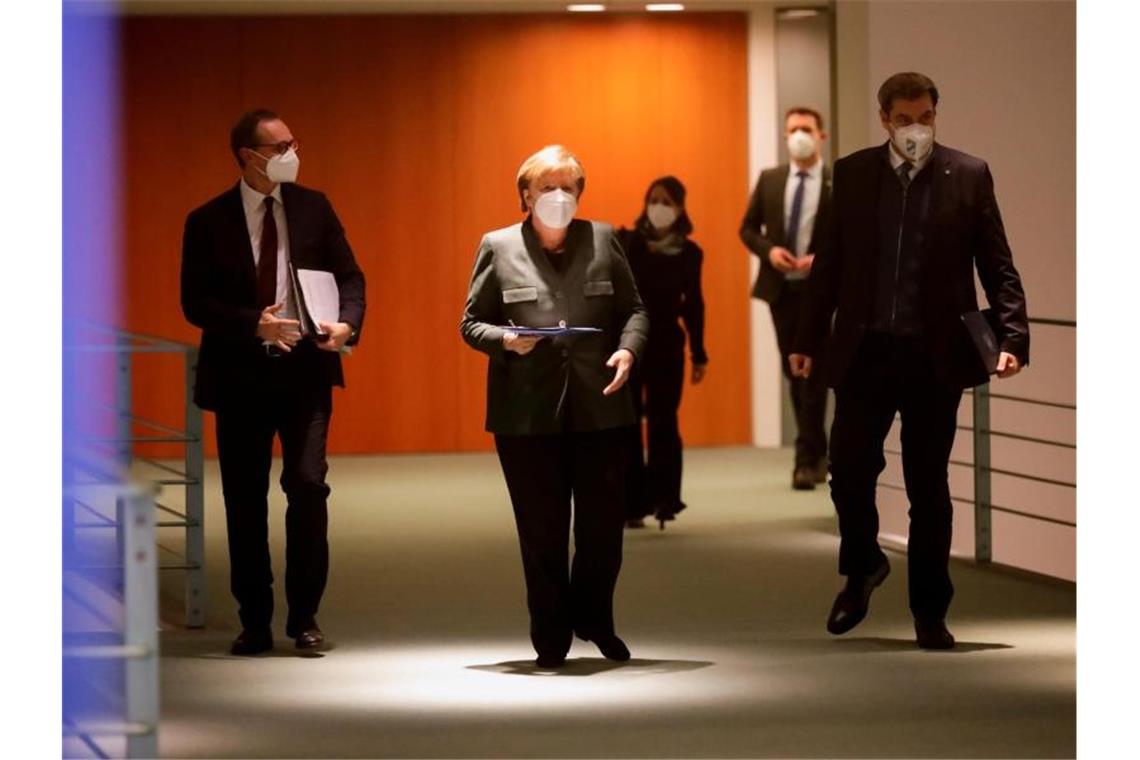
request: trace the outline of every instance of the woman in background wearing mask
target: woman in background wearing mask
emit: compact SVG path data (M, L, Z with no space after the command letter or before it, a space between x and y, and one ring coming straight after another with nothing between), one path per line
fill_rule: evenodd
M644 350L649 323L627 262L610 225L574 218L586 178L580 162L563 146L547 146L524 161L517 174L517 189L525 221L485 234L478 249L461 326L464 341L489 356L486 427L493 435L515 515L522 553L532 640L540 668L562 667L574 636L593 642L610 660L627 661L631 653L614 631L612 600L622 557L627 429L634 421L634 405L627 381L631 369ZM533 335L529 328L579 328L580 334ZM575 554L571 563L569 556L572 499Z
M704 346L704 303L701 287L702 249L688 237L694 229L685 208L685 187L676 177L666 176L655 180L646 191L644 208L631 231L624 228L618 232L653 327L643 360L636 368L631 383L639 420L643 409L648 422L648 464L643 457L640 423L635 427L630 450L631 466L626 510L627 527L644 527L644 518L652 513L662 528L687 506L681 501L682 445L677 418L684 382L684 351L687 332L692 362L691 381L697 385L705 376L708 359Z

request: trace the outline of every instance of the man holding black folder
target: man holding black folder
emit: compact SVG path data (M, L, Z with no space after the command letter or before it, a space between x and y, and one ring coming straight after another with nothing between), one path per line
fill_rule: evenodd
M194 398L199 407L216 413L218 454L224 494L231 569L231 589L238 602L243 630L230 649L236 655L253 655L272 649L273 590L268 541L268 490L274 435L280 438L283 457L281 484L287 497L285 585L289 608L285 631L299 649L318 649L325 641L315 617L328 575L326 449L333 385L344 385L339 352L358 341L365 310L364 279L331 204L322 193L294 184L298 170L297 143L287 125L272 111L257 110L244 114L231 131L231 149L243 175L234 187L189 214L184 231L181 283L182 308L189 322L203 329ZM298 269L332 273L339 295L339 320L329 322L311 319L296 273Z
M834 165L831 214L809 281L800 327L789 362L793 374L806 378L813 370L813 357L825 352L824 376L836 392L836 410L830 445L831 494L838 515L841 538L839 570L848 580L836 599L826 626L832 634L847 633L865 617L872 592L889 575L888 561L877 542L876 480L884 468L883 443L897 412L900 416L904 479L910 507L908 554L909 598L920 648L951 649L955 641L944 622L953 592L948 569L953 519L947 471L963 389L987 382L990 373L1009 378L1028 363L1029 337L1024 293L1002 225L989 169L984 161L933 142L938 92L930 78L909 71L888 78L878 92L881 123L890 137L886 144L853 153ZM988 367L976 342L990 322L976 319L975 267L989 302L998 350L993 365Z

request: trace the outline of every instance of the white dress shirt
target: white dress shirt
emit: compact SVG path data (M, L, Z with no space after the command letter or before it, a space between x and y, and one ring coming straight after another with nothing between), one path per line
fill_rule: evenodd
M814 251L810 251L811 238L821 196L823 176L822 177L823 161L820 157L812 166L805 170L793 161L789 166L789 172L785 187L784 204L784 229L787 230L796 189L801 179L797 175L800 170L807 172L807 176L803 178L804 188L797 238L791 251L798 259ZM807 279L808 272L793 271L785 274L785 278L789 280Z
M281 188L279 183L269 195L274 198L273 210L277 233L276 303L284 303L284 307L276 316L280 318L297 319L297 313L288 274L289 253L288 248L288 229L281 194ZM250 187L243 178L240 183L240 189L248 232L251 243L255 272L260 258L260 245L265 213L264 201L267 196Z
M920 160L912 162L912 167L908 172L910 181L913 181L916 176L922 169L929 160L933 152L933 148ZM897 173L898 168L907 160L895 148L892 143L888 149L892 169Z

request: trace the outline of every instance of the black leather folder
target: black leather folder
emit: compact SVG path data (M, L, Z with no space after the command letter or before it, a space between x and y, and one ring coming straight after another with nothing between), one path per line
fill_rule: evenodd
M983 310L968 312L961 315L962 321L977 351L979 358L988 374L996 374L999 357L1002 332L1001 323L993 309L988 308Z

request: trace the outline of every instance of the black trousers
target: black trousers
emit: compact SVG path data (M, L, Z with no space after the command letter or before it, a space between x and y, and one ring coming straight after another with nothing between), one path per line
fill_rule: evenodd
M948 568L952 531L952 508L948 480L948 464L955 435L962 390L939 381L921 338L900 338L869 332L863 339L848 374L836 392L836 413L832 430L830 456L831 494L838 515L841 538L839 572L850 577L870 573L884 557L877 541L879 522L876 504L876 482L885 465L882 446L897 412L901 418L901 444L904 481L909 504L908 572L910 609L916 618L943 619L954 594Z
M264 359L260 381L264 392L240 405L230 405L217 412L217 442L225 506L231 571L231 590L239 605L239 614L244 629L269 626L273 613L272 573L268 541L268 492L274 435L279 437L284 463L280 483L287 497L285 590L288 604L287 633L291 635L317 613L328 575L327 500L330 490L325 481L327 471L326 444L331 412L331 386L316 386L301 380L291 356Z
M609 430L551 435L495 435L495 442L514 511L524 567L532 644L540 655L565 655L575 631L591 639L614 632L613 595L622 559L623 517L623 489L625 428ZM573 513L574 557L569 559L572 501Z
M654 513L659 506L673 512L680 509L683 460L682 455L683 447L679 429L678 415L684 381L684 334L675 324L673 332L661 327L663 332L649 340L641 362L633 370L630 381L638 419L646 418L648 457L645 451L640 423L627 432L628 459L626 519L637 519Z
M813 356L814 371L808 379L792 377L788 360L799 324L806 283L785 283L780 296L770 307L777 339L783 374L788 378L797 428L795 444L795 467L812 467L825 458L827 451L827 442L825 430L825 417L828 391L821 366L825 356Z

